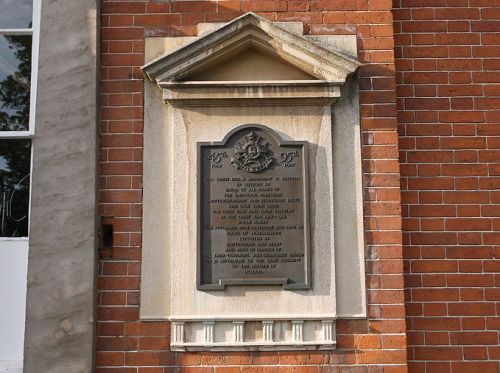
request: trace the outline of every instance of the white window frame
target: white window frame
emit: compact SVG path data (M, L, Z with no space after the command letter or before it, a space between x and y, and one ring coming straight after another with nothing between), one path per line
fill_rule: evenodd
M29 122L27 131L0 131L0 140L7 139L32 139L30 151L31 156L30 165L30 173L31 175L33 164L33 139L35 131L35 123L37 100L38 65L39 57L40 31L41 7L42 0L33 0L32 17L32 28L17 28L4 29L0 28L0 36L9 35L32 35L31 62L30 100ZM29 221L31 209L31 203L29 203L28 220L28 236L24 237L0 237L0 243L3 241L24 241L28 242L30 226ZM32 182L30 177L29 194L29 200L31 201Z
M41 0L33 0L32 24L32 28L21 28L17 29L13 28L9 29L4 29L0 28L0 35L32 35L31 75L30 90L30 117L27 131L0 131L0 139L32 139L34 135L35 127L36 101L37 92L39 45L40 33Z

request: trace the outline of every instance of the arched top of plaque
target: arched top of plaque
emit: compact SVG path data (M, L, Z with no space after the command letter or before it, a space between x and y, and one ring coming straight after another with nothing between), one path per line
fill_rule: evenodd
M285 147L290 148L307 146L307 142L303 141L288 141L284 140L273 130L261 124L245 124L237 127L232 130L219 142L201 142L197 144L201 147L206 146L217 146L232 147L230 153L225 153L230 159L230 163L237 169L245 172L254 173L260 172L279 164L286 159L277 160L277 157L282 155L276 153L276 148Z
M280 285L287 290L310 289L308 161L307 141L285 141L274 131L260 124L248 124L236 128L227 134L221 142L198 142L198 255L197 282L199 290L223 290L228 285Z
M281 136L273 130L265 125L254 123L250 123L248 124L243 124L236 127L226 134L220 143L227 143L231 137L242 132L246 131L250 131L253 129L266 132L276 143L288 143L292 144L300 143L300 141L288 141L282 140ZM216 144L215 142L212 144Z

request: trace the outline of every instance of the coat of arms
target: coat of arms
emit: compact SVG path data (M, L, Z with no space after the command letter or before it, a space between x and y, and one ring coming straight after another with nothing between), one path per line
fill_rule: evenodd
M265 139L252 131L250 133L242 137L236 145L234 151L234 155L231 160L231 163L238 169L244 171L253 173L261 171L268 168L273 163L274 159L270 156L269 145Z

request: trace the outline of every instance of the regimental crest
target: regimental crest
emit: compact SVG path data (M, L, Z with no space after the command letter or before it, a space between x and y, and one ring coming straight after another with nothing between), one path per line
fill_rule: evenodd
M267 169L272 164L274 160L270 155L269 144L265 139L252 131L240 139L235 146L234 151L234 155L231 159L231 163L238 169L244 171L254 173Z

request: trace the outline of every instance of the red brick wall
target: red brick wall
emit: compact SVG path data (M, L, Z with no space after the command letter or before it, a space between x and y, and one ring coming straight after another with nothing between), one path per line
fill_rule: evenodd
M500 264L495 259L500 253L500 11L499 0L394 0L397 82L403 216L405 270L409 362L410 372L468 372L499 372L500 351L498 333L500 327L499 308L500 292L498 288Z
M103 221L114 225L114 246L100 249L99 275L97 372L129 373L190 372L336 372L391 373L406 372L405 309L403 295L403 275L400 198L392 17L390 0L300 0L294 1L272 0L246 1L116 1L102 0L102 74L101 97L102 106L100 184L100 213ZM334 352L308 353L169 353L168 348L170 328L167 322L138 322L141 246L141 198L143 107L142 75L138 67L144 63L144 37L195 35L197 22L228 21L251 9L272 20L305 22L305 32L312 34L352 33L358 36L359 58L364 64L360 71L366 230L368 320L339 320L338 325L338 350Z

